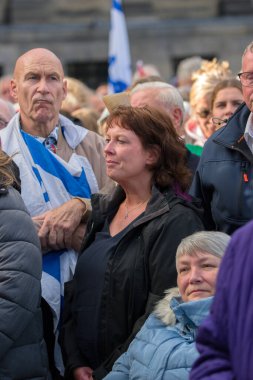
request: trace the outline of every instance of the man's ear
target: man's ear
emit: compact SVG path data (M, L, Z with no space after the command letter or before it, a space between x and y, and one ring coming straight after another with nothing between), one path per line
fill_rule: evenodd
M65 99L67 95L67 91L68 93L67 88L67 81L65 78L63 81L63 99L61 100L65 100Z
M17 84L15 79L11 79L10 88L10 92L13 97L14 98L17 103L18 101L18 97Z

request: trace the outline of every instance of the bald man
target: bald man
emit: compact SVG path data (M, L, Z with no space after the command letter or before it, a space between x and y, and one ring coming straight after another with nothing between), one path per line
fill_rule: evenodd
M65 79L62 65L58 57L51 51L41 48L36 48L25 53L17 60L11 85L11 92L19 106L19 112L11 121L7 127L0 132L2 148L6 153L13 157L20 170L22 196L37 228L44 254L43 258L42 295L50 306L54 316L53 327L56 333L60 317L61 301L64 283L70 279L74 271L77 253L80 248L84 234L86 212L89 207L89 199L92 193L102 191L110 191L113 184L106 175L105 164L103 154L104 140L98 135L81 127L74 125L71 121L59 114L62 102L65 98L67 93L67 83ZM63 375L63 367L58 355L56 366Z

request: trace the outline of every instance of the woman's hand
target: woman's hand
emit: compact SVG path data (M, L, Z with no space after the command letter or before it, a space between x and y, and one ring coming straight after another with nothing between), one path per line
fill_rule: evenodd
M73 376L75 380L93 380L92 374L93 370L89 367L79 367L73 370Z

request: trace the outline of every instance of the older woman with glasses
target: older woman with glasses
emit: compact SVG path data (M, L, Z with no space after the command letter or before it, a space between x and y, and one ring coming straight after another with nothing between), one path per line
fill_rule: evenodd
M185 140L187 144L192 144L200 146L203 146L205 142L212 134L215 130L215 127L212 122L211 117L211 97L214 87L222 80L227 78L232 75L229 67L229 63L225 61L218 62L215 58L211 61L203 61L200 69L193 74L193 84L190 93L190 105L191 109L190 114L191 114L190 118L185 125L185 131L186 133Z

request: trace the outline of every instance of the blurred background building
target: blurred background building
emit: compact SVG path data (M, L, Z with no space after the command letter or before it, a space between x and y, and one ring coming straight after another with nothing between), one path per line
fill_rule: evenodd
M127 22L132 62L134 72L136 62L140 60L157 66L164 80L169 80L174 76L178 62L184 58L194 55L199 55L204 58L212 58L225 59L230 62L232 70L237 73L240 69L242 49L253 39L253 0L123 0L123 6ZM108 36L110 24L110 14L111 0L0 0L0 75L4 75L12 72L14 63L17 57L24 52L34 47L45 47L51 49L61 58L67 75L81 79L92 88L107 80Z

